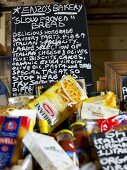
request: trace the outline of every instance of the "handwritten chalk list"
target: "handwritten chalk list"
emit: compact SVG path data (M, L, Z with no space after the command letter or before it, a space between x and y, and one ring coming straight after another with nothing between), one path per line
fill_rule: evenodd
M120 105L120 109L123 111L127 111L127 76L121 76L120 79L120 88L121 98L120 102L121 100Z
M121 76L121 82L122 96L122 100L127 100L127 76Z
M70 74L77 79L85 78L87 84L92 82L91 69L90 52L89 47L86 16L85 7L81 4L53 4L55 5L31 6L17 7L13 8L12 13L12 69L11 73L12 95L15 96L22 94L33 94L33 88L35 84L40 84L57 81L64 75Z
M92 134L92 139L94 143L95 149L96 147L98 157L103 170L127 170L127 131L115 131L107 133L102 133Z

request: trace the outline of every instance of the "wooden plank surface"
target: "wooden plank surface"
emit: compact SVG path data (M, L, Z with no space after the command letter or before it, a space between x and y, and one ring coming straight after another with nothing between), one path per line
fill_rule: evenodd
M110 90L114 92L118 95L119 98L121 98L121 94L120 83L121 76L123 76L127 75L127 61L120 61L118 62L105 62L105 84L106 90L110 91L108 90Z
M6 49L1 43L0 46L0 56L6 56L7 52L6 53Z
M108 37L104 35L103 37L90 37L91 47L92 50L96 50L94 49L99 50L127 50L127 37L123 36L125 37L120 36L122 37Z

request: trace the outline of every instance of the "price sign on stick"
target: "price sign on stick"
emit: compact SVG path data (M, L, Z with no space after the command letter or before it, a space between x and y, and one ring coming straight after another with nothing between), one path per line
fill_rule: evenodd
M103 170L127 170L127 131L111 131L113 132L105 133L101 133L93 134L92 137L93 142L95 147L96 148L98 157Z
M90 84L92 81L91 70L91 66L89 46L88 37L86 16L85 7L81 4L53 4L55 5L31 6L14 7L12 11L12 65L11 78L12 96L16 96L22 94L32 94L34 85L39 84L54 82L60 80L64 74L65 75L69 74L77 79L85 78L86 84Z

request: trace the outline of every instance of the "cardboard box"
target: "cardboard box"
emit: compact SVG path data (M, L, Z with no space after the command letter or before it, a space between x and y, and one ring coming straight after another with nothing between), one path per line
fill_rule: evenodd
M122 76L127 76L127 61L121 61L117 62L105 62L105 87L107 91L113 91L118 97L119 98L121 99L122 97L121 81L121 79Z
M25 137L23 140L23 142L28 149L31 153L40 166L43 170L71 170L69 169L73 168L73 170L79 170L79 168L78 167L74 165L73 161L71 159L57 142L54 138L49 136L33 132L29 132Z

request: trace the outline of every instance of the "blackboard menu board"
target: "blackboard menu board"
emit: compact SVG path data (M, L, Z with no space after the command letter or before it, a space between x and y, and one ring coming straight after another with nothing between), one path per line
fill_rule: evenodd
M127 111L127 76L121 76L120 79L120 84L121 88L120 86L121 92L121 98L120 109L123 111Z
M101 133L93 134L92 137L93 142L95 147L96 148L98 157L103 170L126 170L127 168L127 131L112 131L114 132L105 133Z
M34 85L37 84L49 83L60 80L63 75L69 74L77 79L85 78L86 83L90 84L92 82L90 54L88 37L87 26L86 14L85 7L81 4L53 4L55 5L31 6L14 7L12 10L12 65L11 78L12 92L12 96L16 96L22 94L32 94Z
M127 76L121 76L121 82L122 96L122 100L127 100Z

